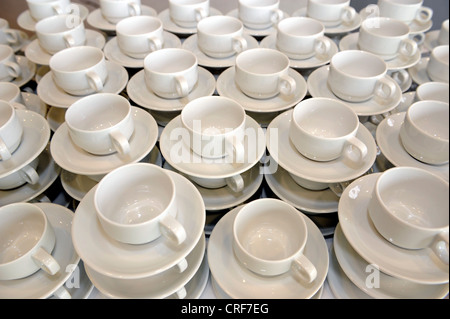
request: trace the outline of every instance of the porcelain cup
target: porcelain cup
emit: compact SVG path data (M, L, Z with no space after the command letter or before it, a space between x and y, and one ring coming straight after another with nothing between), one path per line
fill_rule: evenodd
M356 137L360 124L357 114L348 106L344 103L336 100L325 98L312 98L301 102L295 107L292 113L292 118L289 130L289 136L291 141L299 153L312 160L323 162L330 161L340 158L356 163L362 162L366 156L368 152L367 146L360 140Z
M0 82L9 82L21 75L21 69L18 63L13 49L8 45L0 44Z
M178 209L177 200L176 185L168 173L162 168L153 164L143 163L135 163L122 166L109 173L99 182L94 195L94 202L96 213L105 232L112 238L120 242L131 244L144 244L149 243L162 236L173 245L181 245L187 237L184 227L176 218Z
M68 14L72 11L71 2L70 0L26 0L30 15L34 20L38 21L43 19L49 17L56 15Z
M414 22L421 24L425 24L431 20L433 15L433 9L423 6L423 0L378 0L379 13L381 17L388 17L394 19L410 24Z
M84 150L95 155L107 155L117 152L122 155L127 155L130 151L130 146L129 141L134 131L134 120L132 114L132 108L128 100L120 95L109 93L99 93L90 96L84 97L71 105L66 112L65 117L65 121L68 127L70 137L74 143Z
M284 18L284 13L279 8L280 4L280 0L239 0L238 5L238 16L245 26L250 29L261 30L269 28L274 26Z
M314 56L323 56L329 54L331 47L331 40L325 36L325 28L322 23L314 19L306 17L290 17L279 22L277 29L276 45L278 49L292 59L302 60L310 58Z
M32 274L41 269L50 275L54 275L59 272L60 268L58 261L53 258L51 253L54 248L56 241L54 230L43 210L34 204L28 203L15 203L0 207L0 280L11 280L24 278Z
M234 55L246 50L247 48L247 42L243 35L244 28L242 22L234 17L226 16L211 16L213 17L208 17L200 21L197 26L197 36L198 46L202 52L211 57L216 58L226 58Z
M22 186L25 184L36 185L39 181L39 176L36 170L39 163L39 157L36 157L32 162L4 177L0 178L0 190L11 190Z
M418 44L416 41L409 38L410 32L409 26L405 23L394 19L382 17L377 17L364 20L361 25L358 40L358 45L359 49L370 52L383 58L385 61L394 59L398 57L402 59L407 59L414 56L418 51ZM423 41L420 39L415 39L419 42Z
M349 184L351 182L322 183L324 182L311 181L313 180L303 178L289 172L289 174L296 184L303 188L307 190L316 191L320 191L324 190L329 189L337 196L340 197L345 189Z
M86 40L86 34L83 20L79 20L71 24L67 24L68 15L59 15L40 20L35 26L35 30L40 46L47 52L52 55L66 48L85 45Z
M434 101L429 100L417 102L411 105L406 112L405 119L400 130L400 138L404 147L409 154L418 160L425 163L435 165L447 164L449 160L449 104L444 102Z
M183 28L195 28L198 22L210 15L210 0L169 0L169 11L170 17L173 22L179 26Z
M23 123L21 122L13 105L4 101L0 101L0 159L3 161L9 160L14 152L20 145L23 135Z
M55 84L67 93L76 96L83 96L102 91L108 75L104 53L101 49L88 46L80 46L65 49L58 52L50 58L49 64Z
M289 272L293 276L303 283L312 283L317 277L317 269L303 253L308 237L308 230L304 218L300 212L290 205L280 200L267 198L253 201L242 207L235 217L232 228L233 248L236 258L248 269L262 276L275 276Z
M255 99L266 99L274 97L280 94L287 96L294 94L296 87L296 81L289 75L290 65L290 60L285 54L277 50L260 48L250 49L239 54L236 59L235 72L235 83L242 92L248 96Z
M21 90L19 86L14 83L10 82L0 82L0 100L5 101L14 105L15 104L19 104L23 105L24 103Z
M439 31L438 38L438 43L441 45L449 45L449 19L445 19L447 20L444 20Z
M425 82L417 87L415 94L414 102L429 100L438 101L446 103L449 103L449 84L441 82Z
M141 7L141 0L100 0L100 10L103 17L108 21L113 24L117 23L121 20L128 17L133 16L140 16L142 12Z
M361 102L366 101L372 98L376 98L382 101L389 101L397 91L398 85L387 74L387 66L384 60L376 55L365 51L353 50L340 51L332 57L330 64L327 82L332 92L339 98L345 101L352 102Z
M160 97L167 99L176 99L188 96L198 82L198 64L197 57L191 52L185 49L173 48L155 51L149 54L144 60L144 76L146 85L148 90L153 92Z
M386 171L378 178L368 207L369 215L377 231L389 242L404 249L418 249L431 248L438 258L448 265L449 227L449 199L448 195L449 189L448 183L436 175L422 169L410 167L396 167Z
M9 27L9 23L6 19L0 18L0 44L12 45L17 44L18 44L20 40L20 36L18 32L19 31L14 30Z
M324 24L327 28L328 27L338 26L342 24L350 24L354 22L356 18L356 13L355 9L350 6L350 0L308 0L307 5L307 16L317 20Z
M441 45L443 46L438 46L433 49L429 58L427 66L426 71L429 77L433 81L440 82L449 83L449 45Z

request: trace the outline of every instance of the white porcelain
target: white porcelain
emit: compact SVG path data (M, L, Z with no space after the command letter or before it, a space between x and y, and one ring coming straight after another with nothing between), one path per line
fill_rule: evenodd
M141 7L141 1L139 0L122 1L110 0L100 0L99 2L100 6L100 10L103 17L109 22L114 24L128 17L133 16L140 16L142 12Z
M430 165L417 160L408 153L403 146L400 137L400 131L405 119L406 113L402 112L389 116L382 121L377 127L376 135L377 143L382 153L390 163L397 167L402 166L409 166L424 169L437 175L448 181L449 179L449 164L437 165Z
M431 53L427 66L426 71L429 77L433 81L449 83L449 45L443 45L434 48Z
M45 18L57 15L67 14L71 12L71 4L70 0L27 0L26 2L31 16L37 21L41 20Z
M423 6L423 0L405 0L401 1L397 0L379 0L377 4L379 9L380 16L392 18L409 24L415 21L421 24L424 24L432 20L433 15L433 9Z
M271 35L276 35L277 31L276 26L276 24L271 24L269 27L261 29L257 29L249 27L247 27L244 23L244 33L253 37L258 38L265 37ZM240 15L239 8L236 8L226 13L227 16L229 16L240 19ZM282 16L283 14L283 19L289 17L288 13L282 10L281 9Z
M10 81L11 82L21 87L28 83L33 79L36 73L37 68L36 64L29 60L24 56L18 55L16 55L16 60L20 68L20 75L16 78Z
M360 125L359 119L354 110L342 102L324 98L312 98L301 102L293 109L290 130L290 140L301 154L306 157L313 160L322 162L331 161L341 157L353 162L358 163L362 162L367 154L368 150L366 145L355 137Z
M288 110L277 117L268 125L266 136L267 148L272 158L282 167L290 173L304 179L324 183L338 183L354 179L366 173L371 168L375 161L377 153L377 148L373 137L367 128L362 125L359 128L356 137L360 139L367 147L368 153L362 162L356 165L345 161L340 158L329 162L320 162L314 161L302 156L290 142L289 131L292 119L292 110Z
M327 245L322 234L312 221L307 218L305 220L307 226L308 236L304 252L305 256L313 263L317 266L317 276L315 281L309 285L302 284L290 274L286 273L282 275L270 277L261 276L251 271L245 267L235 258L233 250L233 244L232 227L234 219L237 213L243 206L239 206L223 216L215 226L210 236L208 244L208 261L211 274L226 294L233 298L237 298L242 299L249 298L253 299L257 298L286 299L303 299L310 298L318 292L325 280L328 269L328 250Z
M63 287L62 285L58 290L63 289L71 296L71 299L81 300L82 299L88 299L92 293L95 288L91 281L86 273L85 266L84 268L84 263L80 260L72 275L66 282ZM61 299L54 294L47 299ZM75 284L73 283L77 280Z
M360 116L368 116L386 113L392 110L400 103L402 96L402 92L396 81L388 78L392 85L396 86L395 94L390 100L386 101L374 98L361 102L344 102L348 105ZM327 84L330 67L327 65L314 70L308 77L307 84L309 94L313 97L322 97L340 100L331 90Z
M433 165L439 165L448 163L449 159L449 134L448 130L449 104L444 102L432 101L420 101L411 105L406 112L405 120L400 131L400 136L402 144L409 154L418 160Z
M68 209L57 204L47 203L36 203L35 205L44 211L47 218L54 230L57 244L52 252L52 256L60 263L61 271L51 277L45 271L39 271L30 276L21 279L15 280L0 281L0 297L4 299L44 299L50 297L64 285L66 281L74 275L75 267L80 262L80 258L74 249L71 238L71 227L74 214Z
M9 45L0 44L0 81L4 82L8 82L19 77L21 74L21 69L16 58L14 51Z
M447 19L442 22L441 27L439 31L438 37L437 42L438 40L439 45L449 45L449 19Z
M396 70L390 71L390 69L387 73L390 77L396 81L400 88L403 93L404 93L408 92L411 88L413 80L408 71L404 69L399 69L401 70Z
M308 0L307 5L307 16L311 18L315 19L319 21L328 27L335 26L342 24L350 25L356 18L356 12L354 8L350 6L350 0L334 0L330 1L318 0Z
M164 30L184 38L185 37L195 34L197 31L197 24L190 27L185 27L181 26L174 22L170 15L170 8L167 8L158 13L158 18L160 18L164 26ZM213 7L209 7L209 16L223 15L218 9Z
M38 158L33 159L31 163L26 165L20 169L15 172L0 179L0 190L10 190L21 186L27 183L33 185L38 184L40 177L37 172L36 169L39 163L39 156Z
M24 278L29 276L41 269L50 275L54 275L60 271L60 266L57 260L54 259L51 254L56 242L56 237L52 226L49 222L43 210L33 204L27 203L15 203L4 206L0 209L1 220L0 227L2 230L2 245L0 271L0 276L1 280L11 280Z
M135 131L130 140L130 153L126 156L122 156L118 153L104 156L97 156L86 152L75 145L72 141L69 135L67 124L63 123L54 134L51 141L50 148L53 157L55 161L61 168L73 173L83 175L104 175L125 164L139 162L152 150L156 143L158 135L158 129L157 124L153 117L147 112L133 106L132 113L135 125Z
M57 85L53 78L53 70L45 75L39 82L37 88L37 93L41 100L48 105L67 109L75 102L84 97L85 96L75 96L66 92ZM102 90L97 93L110 93L119 94L126 87L128 80L128 74L126 69L115 62L107 61L105 63L108 75L107 79Z
M6 19L0 18L0 44L4 44L12 46L16 44L20 41L20 36L18 32L18 30L11 29L9 25L9 23Z
M368 175L354 181L344 192L340 200L338 214L341 227L344 234L350 244L360 256L370 264L377 265L379 270L387 275L417 283L424 284L443 284L448 283L449 270L447 265L435 258L429 249L413 250L409 250L397 247L382 237L375 228L369 217L368 208L369 202L378 177L383 173L377 173Z
M402 279L387 275L379 271L379 284L373 288L365 284L368 274L366 270L371 265L361 257L352 247L344 235L339 224L335 232L333 243L334 252L338 262L343 271L350 281L366 294L374 298L381 299L443 299L448 293L448 283L439 285L433 285L421 284Z
M6 161L10 159L19 146L22 140L24 131L23 124L18 116L17 112L13 104L2 100L0 104L0 157L2 161Z
M284 14L282 10L280 10L280 0L269 0L264 2L251 0L239 0L238 5L239 18L247 28L251 29L260 30L269 28L274 26L284 18Z
M425 57L420 59L418 63L408 69L408 71L412 78L415 83L419 85L429 82L432 82L427 72L427 69L430 58L429 57Z
M196 27L199 21L209 16L210 4L210 0L169 0L169 8L170 18L179 26L183 28L192 28Z
M185 259L198 243L203 233L205 222L205 208L201 196L193 184L180 175L169 171L168 173L175 182L179 210L177 219L185 228L187 237L183 244L176 247L169 245L165 238L160 238L148 244L132 246L118 242L106 235L92 210L94 209L94 198L95 188L89 191L77 207L73 222L72 237L76 250L86 265L95 271L113 278L136 279L152 276L163 272L173 267L179 269L178 264L184 263ZM96 245L91 244L96 241Z
M427 82L420 85L416 88L415 95L415 102L429 100L438 101L446 103L449 103L449 84L442 82Z
M112 278L93 270L88 265L86 268L88 275L94 283L96 287L101 293L109 298L118 299L159 299L166 298L173 295L174 298L181 299L187 298L187 293L186 288L188 282L194 277L201 266L205 255L205 236L202 236L197 244L186 258L188 267L181 275L176 269L172 268L156 275L134 279L128 279Z
M25 104L25 102L23 99L21 92L20 87L13 83L9 82L0 82L0 100L4 101L8 103L12 103L14 106L14 103L21 104Z

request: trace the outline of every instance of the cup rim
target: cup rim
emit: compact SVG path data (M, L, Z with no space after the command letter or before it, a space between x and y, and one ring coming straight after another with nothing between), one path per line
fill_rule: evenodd
M280 21L277 26L277 30L285 35L292 37L311 38L315 38L321 35L324 35L325 31L325 26L318 20L312 18L306 17L289 17ZM295 35L291 33L286 32L283 28L285 24L289 24L293 23L304 22L302 21L310 22L310 23L321 27L321 30L319 32L315 32L311 34L299 35Z
M259 5L258 6L257 1L251 0L239 0L239 5L242 6L252 9L262 9L271 7L276 6L280 4L280 0L271 0L271 3L264 5Z
M230 16L224 16L218 15L220 16L210 16L203 19L198 22L197 27L197 33L199 34L203 34L208 36L221 37L227 37L234 34L238 33L243 32L244 28L244 26L242 22L238 19ZM207 29L203 29L207 23L214 23L215 19L216 20L231 22L229 24L230 26L232 22L236 27L235 30L223 34L219 34L212 32L211 32Z
M51 25L54 20L59 20L66 19L71 16L73 15L70 14L64 14L60 15L56 15L47 17L37 22L35 26L35 30L36 34L39 34L48 36L62 34L69 33L76 29L76 28L80 28L82 25L84 28L84 22L81 20L75 19L78 23L76 26L65 29L67 30L57 32L40 30L45 26L49 23L51 27Z
M120 35L128 37L141 37L150 34L152 34L161 30L163 30L163 25L162 21L158 18L153 16L148 16L142 15L140 16L131 16L123 19L119 21L116 25L116 31L117 35ZM130 24L135 23L137 20L142 21L150 21L158 23L158 27L153 30L138 34L131 33L124 30L123 29Z
M362 23L360 28L369 34L380 38L399 38L404 37L410 34L411 32L411 28L405 22L391 18L387 17L372 17L365 19ZM391 35L378 34L373 31L378 28L374 27L368 27L371 25L377 25L373 22L376 21L379 23L390 23L400 27L403 29L401 34Z
M2 126L0 126L0 130L10 124L11 124L12 121L14 121L15 115L15 110L14 106L10 103L6 101L0 100L0 105L9 106L10 111L11 109L11 114L7 121L4 122Z
M189 1L189 3L188 4L185 0L179 1L181 0L169 0L169 3L172 5L180 7L190 8L197 5L201 4L205 4L210 2L210 0L199 0Z
M432 81L433 82L426 82L419 85L416 89L416 94L419 100L419 101L423 101L427 100L420 96L420 94L422 91L423 90L427 90L428 87L434 87L438 88L439 87L444 89L447 93L449 90L449 83Z
M423 0L411 0L415 2L413 3L409 3L395 2L388 0L383 0L383 2L387 3L401 7L410 7L419 5L423 6Z
M179 48L165 48L160 50L154 51L147 55L144 60L144 72L148 72L162 76L167 75L171 75L175 76L179 74L193 69L198 67L198 60L196 56L192 52L185 49ZM174 72L164 72L154 69L150 64L155 58L155 56L164 56L172 51L176 53L183 54L192 58L192 63L186 68L182 70Z
M240 69L244 72L253 76L264 77L271 77L278 74L290 69L290 61L288 57L283 53L277 50L268 48L255 48L253 49L246 50L237 55L236 60L235 67ZM282 59L286 67L275 72L269 73L257 73L253 72L246 67L246 65L241 65L241 60L245 58L249 55L251 56L255 52L261 53L264 52L270 54L276 55Z
M0 62L4 61L8 59L12 56L16 57L15 56L15 54L13 48L8 45L4 44L0 44L0 52L2 52L2 50L5 54L4 55L0 55Z
M98 48L90 46L75 46L77 47L72 47L64 49L56 53L50 58L49 62L49 66L52 72L57 72L61 74L73 74L81 72L85 72L85 71L94 67L100 64L105 61L105 56L102 50ZM71 52L82 51L88 52L86 51L96 52L96 60L93 64L88 67L83 69L71 70L66 70L65 68L61 68L60 65L61 64L60 59L66 62L65 55L70 54L75 54Z
M369 79L376 79L386 74L388 70L387 64L383 59L376 55L372 53L366 51L360 50L344 50L346 51L341 51L334 55L331 59L330 64L330 68L334 69L334 71L339 73L342 76L348 77L348 78L364 80ZM365 77L352 74L343 71L340 65L336 65L336 60L341 58L345 55L352 55L358 54L366 56L376 61L381 64L385 68L383 70L374 75L369 76L365 76Z

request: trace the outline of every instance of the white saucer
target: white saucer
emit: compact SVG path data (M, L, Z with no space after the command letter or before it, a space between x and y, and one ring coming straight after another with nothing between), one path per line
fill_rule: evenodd
M175 247L162 236L148 244L136 245L123 244L112 239L106 234L97 219L94 208L94 195L96 187L87 193L76 209L72 229L72 236L75 249L88 267L106 276L125 279L135 279L148 277L163 272L176 265L192 251L204 234L203 230L205 225L205 207L200 194L193 184L182 176L173 172L168 171L175 182L179 207L177 219L186 229L187 237L183 243Z
M39 114L35 112L24 110L16 110L18 117L22 123L24 128L22 140L20 146L10 155L12 155L10 159L6 161L0 161L0 178L7 176L19 170L30 163L42 153L46 147L50 139L50 128L45 118Z
M433 80L428 76L427 69L428 63L430 58L429 57L425 57L421 59L420 59L419 63L408 69L408 71L414 82L418 85L420 85L429 82L433 82Z
M18 202L27 202L32 200L40 195L48 189L59 176L61 169L56 165L51 156L49 149L48 148L39 155L39 162L36 170L39 176L39 182L33 185L27 183L17 188L10 190L0 190L0 206L2 206Z
M216 189L210 189L202 187L195 183L193 183L199 191L204 201L206 210L209 211L219 211L233 208L243 203L254 195L262 184L263 178L263 174L260 173L260 165L258 164L242 174L242 179L243 177L245 188L239 193L234 192L227 186ZM176 171L167 162L162 166L166 169Z
M84 175L101 175L106 174L117 168L126 164L138 162L150 153L156 143L158 135L158 129L157 124L153 117L146 111L133 106L133 114L135 126L135 130L130 140L130 152L127 156L122 156L118 153L102 156L93 155L87 152L75 145L69 135L67 124L63 123L54 134L52 138L50 147L51 153L56 163L63 169L75 174Z
M34 81L38 84L44 75L50 71L50 67L47 65L41 65L43 66L38 66L34 77Z
M62 186L69 196L78 201L81 201L88 192L99 183L92 178L86 175L75 174L65 170L62 170L61 175L61 182ZM145 162L154 164L161 167L162 165L162 158L160 153L156 145L151 151L149 155L144 158L141 162Z
M295 175L308 180L323 183L332 183L349 181L359 177L369 171L376 159L377 153L377 147L374 139L371 133L364 125L360 125L357 136L368 148L368 153L363 162L356 167L351 167L349 163L345 163L341 158L327 162L319 162L308 159L300 154L290 141L289 134L289 129L292 118L292 109L274 119L267 129L267 148L272 157L281 167ZM271 132L276 132L275 138L271 137Z
M187 269L181 273L175 268L169 269L161 273L151 276L133 279L128 279L112 278L95 271L86 265L86 272L96 288L104 295L109 298L118 299L159 299L166 298L177 292L185 286L195 275L199 269L205 256L205 252L206 242L204 234L192 251L185 257L188 265Z
M141 59L133 58L123 53L118 46L117 37L112 37L107 43L104 48L104 52L107 59L111 61L115 62L127 68L144 68L144 58ZM163 48L181 48L181 40L175 35L165 31L163 34L164 39L164 43Z
M102 14L100 8L94 10L88 14L87 19L87 23L93 27L102 31L115 33L116 25L116 24L110 22L105 19ZM145 5L141 5L142 15L147 16L152 16L156 17L158 15L157 14L156 10L150 7Z
M324 190L316 191L311 191L300 186L295 182L287 171L278 165L276 172L272 174L266 173L264 176L267 183L276 196L305 213L319 214L336 213L338 208L339 198L328 188Z
M45 271L40 270L33 274L22 279L0 281L0 299L44 299L49 297L59 288L63 285L72 274L72 271L66 271L68 265L77 265L80 259L73 247L71 236L71 227L74 214L68 209L59 205L48 203L37 203L36 205L43 209L55 231L56 239L55 247L52 252L52 256L57 260L61 268L60 272L50 277Z
M357 13L355 17L355 19L352 23L348 25L344 24L341 24L337 26L327 27L325 27L325 34L330 35L335 35L348 33L353 31L359 28L361 24L362 20L362 16L361 15ZM307 15L307 7L303 7L293 13L293 16L306 17Z
M150 110L157 111L168 112L181 111L184 106L190 102L200 97L209 96L213 95L216 87L216 81L214 75L206 69L199 67L198 70L198 81L189 95L185 98L173 99L166 99L158 96L148 89L145 83L145 71L142 70L132 76L127 85L126 90L129 97L133 102L142 107Z
M83 261L81 259L78 265L78 272L73 274L73 279L69 278L66 282L65 287L64 287L71 296L71 299L79 300L82 299L87 299L95 288L86 273ZM76 282L76 286L72 281L76 280L76 279L80 280ZM54 295L48 299L57 299Z
M266 99L255 99L248 96L241 91L237 86L235 82L235 67L230 67L219 75L217 82L217 91L220 96L231 98L243 106L246 111L257 113L268 113L284 111L294 106L304 99L307 93L307 82L301 74L295 70L291 69L289 71L289 75L295 80L297 87L294 94L290 96L285 96L280 94L272 98Z
M401 279L422 284L444 284L449 282L449 267L440 261L429 248L418 250L409 250L400 248L392 244L378 233L369 216L367 207L370 200L373 189L378 178L382 173L377 173L368 175L356 180L346 188L341 197L338 210L339 220L343 232L349 243L358 254L370 264L378 265L380 271L388 275Z
M425 39L423 44L422 47L424 51L422 52L426 53L430 52L436 47L441 45L438 41L440 30L432 30L434 31L430 31L425 34Z
M170 17L170 14L169 9L165 9L158 14L158 18L162 21L164 29L165 30L172 33L177 35L184 36L191 35L197 32L197 27L191 28L186 28L179 26L175 23L174 23ZM217 9L210 7L210 16L222 15L222 13Z
M311 58L301 60L295 59L290 58L290 67L296 69L310 69L319 67L329 63L331 59L339 50L338 46L334 41L330 41L331 45L331 50L327 55L319 56L321 55L311 57ZM260 48L268 48L277 50L276 41L276 35L271 35L264 38L260 43Z
M410 155L403 147L400 136L400 130L406 114L404 111L400 113L397 113L390 116L385 119L378 125L376 133L376 140L381 151L388 161L392 163L395 166L409 166L423 169L435 174L449 182L449 164L439 165L431 165L419 161Z
M208 261L207 262L206 251L205 255L199 269L191 280L187 283L185 287L187 294L185 299L200 299L208 284L210 275ZM173 295L165 299L175 299Z
M182 48L187 50L193 53L197 58L199 65L208 68L217 68L221 69L230 67L235 65L237 54L231 56L226 58L214 58L207 55L199 48L197 43L198 39L197 34L193 34L183 41ZM247 50L257 48L259 47L258 41L250 35L244 34L243 36L246 40L248 45Z
M402 91L397 82L393 78L388 78L396 86L396 91L390 100L386 101L376 98L372 98L363 102L349 102L339 99L331 90L327 82L329 71L329 65L327 65L317 69L310 74L307 81L308 91L312 97L322 97L335 99L345 103L349 106L360 116L368 116L386 113L392 110L400 103L402 96Z
M29 10L26 10L19 15L17 19L17 22L20 27L26 30L31 32L35 32L35 26L38 21L31 17ZM89 9L83 5L76 3L71 3L74 5L78 7L78 12L79 12L82 19L83 20L85 20L89 13Z
M41 65L49 65L49 61L53 55L43 49L39 43L39 39L35 39L27 46L24 53L27 58L34 63ZM92 30L86 29L86 39L85 46L90 46L95 47L101 49L105 46L106 41L104 36L99 32Z
M53 79L51 71L44 75L37 85L37 93L43 102L49 105L63 108L67 108L80 99L85 96L76 96L69 94L57 86ZM111 93L118 94L126 87L128 80L128 74L125 68L118 64L110 61L106 61L106 65L108 73L108 77L102 90L97 93Z
M254 37L259 38L264 37L275 34L277 33L277 29L276 26L274 26L264 29L258 30L260 29L254 29L244 26L244 33L246 33ZM239 18L239 9L236 8L228 12L226 15L229 16L240 19ZM283 12L284 16L284 18L288 18L290 16L285 12Z
M448 283L439 285L432 285L415 283L410 281L393 277L379 271L379 286L375 288L369 288L366 284L368 274L367 270L369 265L351 246L345 237L340 226L337 225L333 241L335 254L340 266L350 280L360 289L369 296L379 299L442 299L449 293L449 287Z
M249 270L244 266L235 258L232 246L232 227L233 221L237 213L243 206L239 206L223 216L215 226L210 236L207 249L208 253L208 261L211 273L217 283L228 296L238 299L308 299L315 295L320 289L326 278L328 267L328 258L329 258L327 245L321 232L309 218L305 216L305 220L308 228L308 238L304 253L312 263L316 266L317 272L317 279L310 284L305 285L296 280L292 275L288 273L271 277L266 277L258 275Z
M67 108L63 108L57 107L51 106L53 107L49 107L46 118L52 131L52 132L56 132L60 125L65 122L65 115Z
M391 114L406 112L411 105L415 102L415 98L416 94L415 91L413 91L409 92L403 93L401 102L400 103L396 108L391 111Z
M416 54L406 59L399 57L397 57L391 60L385 61L387 66L388 70L392 71L410 68L415 65L420 61L421 57L421 52L419 49ZM359 32L355 32L345 36L341 39L339 43L339 47L341 51L350 50L359 50L358 42Z
M10 82L15 84L20 87L21 87L26 84L31 80L32 80L35 74L36 70L36 64L32 62L27 58L25 56L17 55L15 56L16 60L20 68L21 72L21 74L16 78L11 81Z
M225 158L221 158L216 160L203 158L192 151L183 141L182 136L178 135L173 131L182 127L180 116L178 116L166 125L161 135L159 146L164 159L174 168L184 174L201 178L227 178L247 171L260 161L264 154L266 147L264 132L257 122L248 116L246 119L246 133L244 145L246 151L243 162L238 163L231 163ZM250 140L254 136L258 141Z
M23 102L24 100L24 105L27 110L35 112L39 114L44 117L46 117L48 106L43 102L41 100L36 94L32 93L25 92L21 92L22 98Z

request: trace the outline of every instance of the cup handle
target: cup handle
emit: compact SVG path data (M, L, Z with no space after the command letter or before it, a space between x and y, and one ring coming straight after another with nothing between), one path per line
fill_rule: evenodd
M185 77L181 76L177 76L175 79L176 83L176 90L178 95L182 97L185 97L189 95L189 90L188 83Z
M279 87L281 94L288 96L293 94L295 92L296 88L296 81L291 77L287 75L280 76Z
M36 264L42 269L46 272L51 275L55 275L60 269L60 265L58 263L47 251L42 248L39 248L32 256L33 259Z
M230 177L226 178L227 186L231 188L233 192L239 193L240 192L244 189L245 184L243 179L241 175L240 174Z
M240 53L246 50L248 45L246 39L240 36L236 36L238 37L233 38L233 48L236 53Z
M197 8L195 11L195 18L197 22L198 22L203 19L207 17L208 15L206 11L202 8Z
M291 267L293 271L295 276L299 279L304 282L309 283L313 282L316 278L317 276L317 272L316 268L311 262L305 255L300 255L300 256L293 260Z
M284 14L282 10L276 9L272 11L271 16L271 22L275 25L279 23L284 18Z
M408 73L405 69L401 69L395 71L390 75L397 83L400 87L402 87L407 84L410 80L410 78L409 71Z
M129 14L132 16L140 16L141 14L141 7L137 3L131 2L127 5L129 5Z
M64 12L60 5L55 5L52 7L54 11L55 11L57 15L61 15L65 13Z
M433 10L431 8L425 7L421 7L419 11L417 12L416 19L420 24L424 24L428 22L432 19L433 14Z
M71 34L67 34L65 35L64 36L64 41L66 48L69 48L75 46L75 41Z
M184 257L175 267L176 267L179 273L181 273L185 271L187 269L188 265L187 261Z
M20 67L17 63L9 61L7 61L3 64L6 66L7 66L9 75L15 78L19 77L21 73L21 71Z
M94 91L98 92L102 90L103 90L103 83L100 77L97 73L90 71L92 72L88 72L86 75L88 79L89 84Z
M187 292L185 288L186 287L183 287L181 288L177 291L175 293L175 297L178 299L183 299L187 296Z
M356 14L356 10L352 7L349 6L349 7L344 8L343 11L341 18L344 24L351 24L355 20Z
M322 37L322 38L317 39L314 46L316 55L317 55L321 56L326 55L330 52L331 48L331 41L330 39L326 37Z
M344 148L344 154L343 154L346 158L355 163L359 163L360 162L367 156L368 152L367 146L361 141L355 137L351 136L347 141L347 145Z
M163 236L174 242L174 243L178 245L184 242L186 238L187 237L186 232L182 224L179 222L173 217L169 215L166 216L166 217L160 220L159 225L160 230Z
M14 44L18 43L20 38L18 33L16 31L10 30L6 30L3 32L5 32L8 43L13 44Z
M449 232L445 231L436 236L435 240L433 242L431 247L434 253L438 256L441 261L447 265L449 265Z
M23 179L28 183L32 185L34 185L38 183L39 181L39 176L34 168L29 165L26 165L25 167L21 169L19 174L20 174Z
M378 97L385 100L388 100L393 97L397 89L396 85L393 80L390 79L386 77L379 79L376 85L374 94Z
M129 154L130 152L130 145L128 139L119 131L114 131L110 133L110 135L111 141L115 148L117 152L123 155Z
M163 44L161 40L159 38L155 37L151 37L147 40L149 41L149 45L150 49L153 53L153 51L161 50L163 46Z
M424 42L426 38L426 36L424 32L420 32L420 33L411 34L410 37L410 39L417 43L418 46L421 46Z
M418 49L418 43L415 41L408 38L403 40L402 41L400 45L399 51L400 55L407 57L411 57L415 55L417 53Z
M58 299L72 299L72 297L68 291L63 287L65 286L62 286L56 290L53 294L54 297Z
M6 145L0 136L0 157L2 161L5 161L10 159L11 158L11 154L8 149Z

